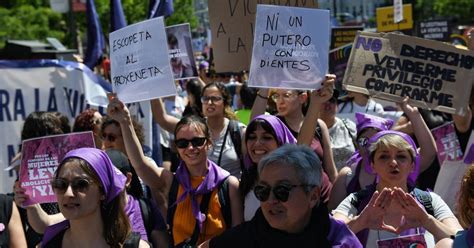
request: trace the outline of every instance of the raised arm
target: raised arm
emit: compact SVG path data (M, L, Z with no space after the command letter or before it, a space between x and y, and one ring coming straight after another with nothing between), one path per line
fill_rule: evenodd
M150 101L153 118L160 126L162 128L167 131L171 133L173 133L177 123L179 122L179 119L171 115L167 114L165 108L161 99L154 99Z
M109 104L107 110L107 114L113 119L119 122L127 154L132 166L136 171L139 177L150 187L153 192L161 192L165 197L169 190L173 177L172 173L151 163L149 159L146 159L137 136L134 129L129 111L125 105L114 95L109 95ZM160 204L166 197L162 199L156 199Z
M412 106L408 104L408 97L406 97L401 104L401 107L405 114L406 114L412 125L416 139L420 145L420 154L421 158L420 165L420 172L424 171L429 168L435 158L437 153L437 149L435 140L431 132L422 117L417 108Z
M265 113L270 90L267 88L263 88L258 90L257 95L253 104L251 112L250 120L251 120L255 117L261 115Z

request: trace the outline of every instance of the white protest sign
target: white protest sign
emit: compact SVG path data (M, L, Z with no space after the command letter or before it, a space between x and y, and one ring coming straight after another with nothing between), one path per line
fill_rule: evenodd
M401 0L394 0L394 23L398 23L402 21L404 19L403 16L403 1Z
M173 77L169 60L167 42L167 38L162 17L159 17L134 24L110 33L111 67L111 71L113 91L116 92L121 100L126 103L142 101L165 96L176 95L176 88Z
M268 88L303 89L318 89L328 70L328 58L330 39L329 10L288 7L265 5L257 5L256 25L250 72L249 86Z
M166 27L166 31L169 51L170 63L172 69L173 75L175 80L181 80L190 78L194 78L198 77L197 69L192 47L192 43L189 23L185 23L187 24L182 24Z

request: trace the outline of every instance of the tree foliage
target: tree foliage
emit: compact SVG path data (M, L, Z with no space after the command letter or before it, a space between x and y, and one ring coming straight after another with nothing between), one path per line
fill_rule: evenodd
M458 23L463 24L468 24L472 23L473 19L474 7L474 1L470 0L435 0L434 7L435 11L440 15L450 17L455 17L458 19Z

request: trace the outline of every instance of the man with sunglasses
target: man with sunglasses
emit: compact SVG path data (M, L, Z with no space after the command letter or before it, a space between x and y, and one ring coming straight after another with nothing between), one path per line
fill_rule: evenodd
M306 146L298 146L294 144L285 144L262 159L258 165L259 179L254 189L256 197L260 200L261 204L253 219L229 230L205 243L199 247L362 247L354 234L344 224L333 219L329 214L324 204L320 204L320 190L322 169L321 162L315 153Z

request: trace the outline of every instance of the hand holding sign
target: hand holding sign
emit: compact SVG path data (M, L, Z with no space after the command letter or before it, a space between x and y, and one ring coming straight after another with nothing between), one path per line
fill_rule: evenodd
M321 86L323 87L318 90L313 90L311 94L311 102L313 102L321 104L328 101L333 96L336 77L334 74L327 74L325 78L325 81L322 82Z

